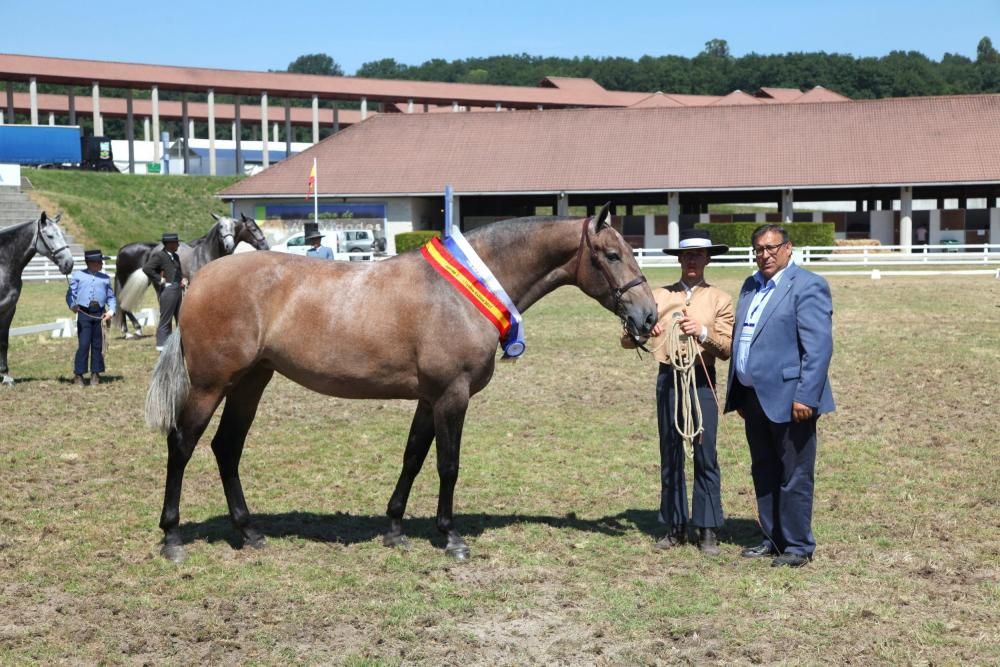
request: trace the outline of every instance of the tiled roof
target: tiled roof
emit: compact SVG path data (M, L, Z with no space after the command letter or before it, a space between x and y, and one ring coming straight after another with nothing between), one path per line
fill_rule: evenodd
M355 125L305 151L221 192L223 197L275 195L303 196L313 156L317 159L321 195L438 194L450 183L457 193L589 192L828 187L864 185L1000 182L1000 95L969 95L831 103L624 109L583 109L494 113L425 114L384 114Z

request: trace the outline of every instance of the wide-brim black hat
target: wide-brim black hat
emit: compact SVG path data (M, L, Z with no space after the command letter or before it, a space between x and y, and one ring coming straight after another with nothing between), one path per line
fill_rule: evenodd
M177 233L163 233L161 240L162 243L173 242L179 242L179 238Z
M324 238L324 235L320 233L317 223L305 223L305 231L304 240L308 241L309 240L317 238Z
M103 255L99 249L91 249L89 250L85 250L84 254L84 258L85 262L98 261L102 261L110 259L110 257Z
M683 232L677 248L666 248L662 250L666 254L676 256L687 250L705 249L709 257L729 253L729 247L724 244L712 244L708 231L697 229L691 229Z

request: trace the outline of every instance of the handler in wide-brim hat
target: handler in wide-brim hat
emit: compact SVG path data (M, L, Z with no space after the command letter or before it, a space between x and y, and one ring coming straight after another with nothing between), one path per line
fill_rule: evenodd
M184 289L187 285L187 280L184 276L180 258L178 254L179 238L175 232L164 232L161 238L163 249L151 252L142 269L153 285L158 286L160 319L156 333L156 350L162 351L171 332L173 324L178 319Z
M716 376L716 360L730 358L734 316L733 302L728 293L706 282L704 272L712 257L729 251L725 244L713 244L707 231L692 229L683 231L677 248L667 248L662 252L679 257L680 275L678 282L652 289L657 306L657 322L647 343L660 366L656 382L657 419L659 439L661 489L659 507L659 520L665 527L665 534L655 545L656 549L665 550L681 546L687 541L689 525L697 529L697 547L706 556L717 556L720 552L717 534L724 521L721 499L721 476L716 447L718 412L714 391ZM692 410L700 406L702 432L691 441L693 465L693 490L690 511L684 469L686 459L684 437L678 429L678 407L683 411L685 404ZM683 363L687 356L675 357L675 346L685 347L692 340L701 359L694 364L694 378L687 387L681 379L688 377L685 369L675 369L674 364L679 357ZM623 347L635 347L627 336L622 339ZM697 399L698 406L685 402L685 395Z
M321 245L321 241L325 236L319 232L319 228L317 223L305 223L305 233L304 240L306 244L312 246L306 250L306 256L324 259L334 259L332 249Z
M91 375L90 385L100 385L100 374L106 371L103 346L105 334L101 324L111 319L116 309L116 300L109 275L102 271L104 259L109 259L98 249L85 250L84 258L87 269L73 271L66 297L67 306L77 315L78 348L74 360L74 385L84 386L83 376L88 372L88 362Z

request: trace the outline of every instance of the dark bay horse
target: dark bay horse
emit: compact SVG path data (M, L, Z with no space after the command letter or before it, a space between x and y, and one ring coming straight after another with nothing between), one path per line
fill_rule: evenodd
M231 254L240 242L245 242L257 250L268 250L269 246L263 233L254 219L241 215L240 221L224 216L212 215L216 222L204 236L179 245L178 251L183 273L189 280L207 263L222 256ZM150 254L162 248L162 244L151 242L136 242L121 247L117 254L114 288L119 301L119 306L113 321L120 327L123 334L127 334L127 318L132 321L134 327L138 330L138 321L132 313L139 304L149 283L148 279L141 270ZM160 290L157 284L154 289Z
M49 220L43 211L37 220L0 230L0 385L14 385L14 379L9 373L8 360L9 333L22 287L21 275L26 265L37 252L54 262L63 274L67 275L73 270L73 257L58 223L61 215Z
M398 482L388 504L389 529L384 544L404 545L403 518L411 487L435 439L440 489L436 525L447 538L446 554L464 560L470 551L453 523L453 494L458 474L461 436L469 398L486 387L493 374L499 334L492 324L415 251L378 263L323 262L283 253L249 253L223 258L206 266L185 297L178 329L170 336L155 368L146 403L146 423L167 433L168 457L165 496L160 525L165 535L161 554L174 561L184 557L178 518L184 468L217 407L226 398L221 421L212 443L232 520L247 545L263 546L263 535L252 525L238 472L243 446L264 390L275 371L316 392L346 398L396 398L417 400ZM654 298L625 240L607 223L607 205L594 219L527 218L496 223L471 232L466 239L522 312L558 286L573 284L620 317L631 335L645 337L657 319Z

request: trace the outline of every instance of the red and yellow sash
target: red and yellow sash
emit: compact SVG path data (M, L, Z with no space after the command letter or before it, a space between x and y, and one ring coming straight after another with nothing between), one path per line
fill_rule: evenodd
M477 308L497 329L501 339L505 338L511 327L510 313L501 300L491 291L448 250L438 238L432 238L428 243L422 246L420 252L432 267L447 280Z

